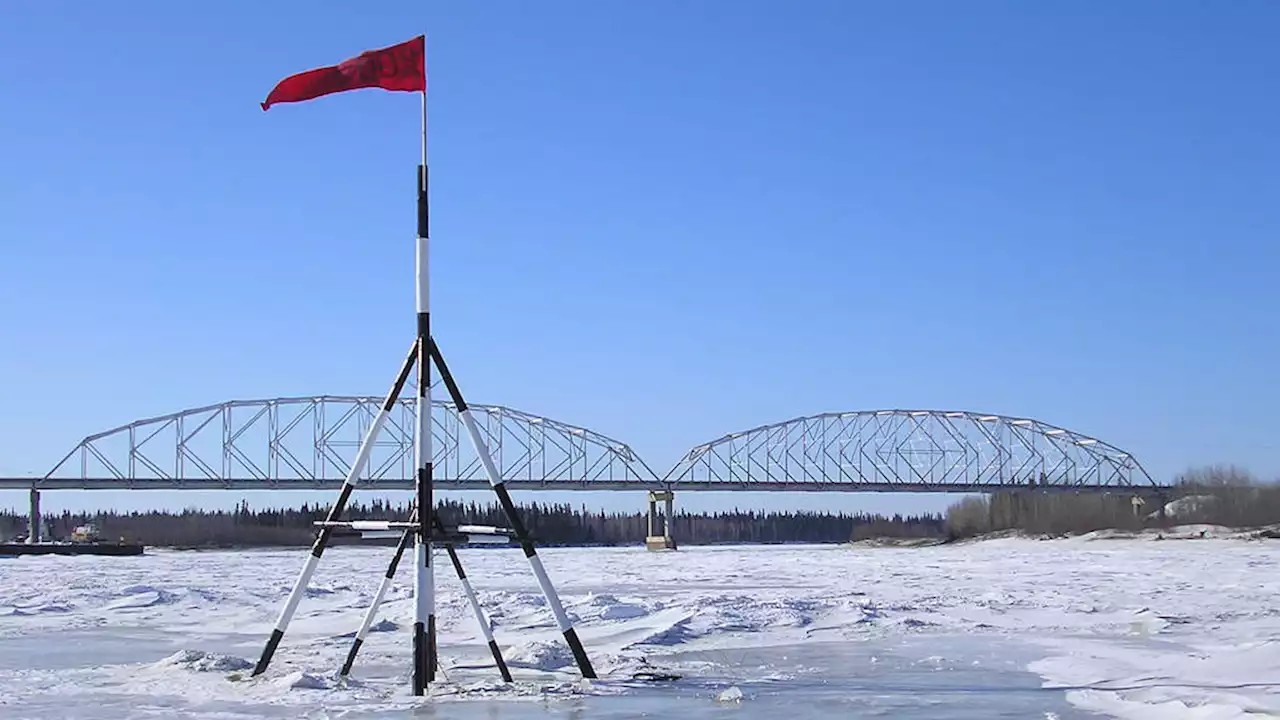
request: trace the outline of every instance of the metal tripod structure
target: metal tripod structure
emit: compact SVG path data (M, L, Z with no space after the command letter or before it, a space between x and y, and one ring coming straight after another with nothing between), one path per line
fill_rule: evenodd
M402 556L412 540L428 538L444 545L504 681L512 679L482 608L456 551L455 544L479 542L504 542L513 539L520 544L583 677L593 679L597 676L537 552L536 548L493 462L483 438L457 385L434 341L429 339L427 353L419 353L419 343L415 342L380 410L367 432L336 501L330 508L326 520L315 523L319 530L310 554L282 610L270 637L253 672L255 676L265 672L287 629L335 529L347 528L368 536L399 534L400 540L375 597L367 611L340 672L342 676L348 675L361 646L391 585ZM420 505L415 506L409 522L377 521L341 521L341 517L387 416L396 403L410 372L424 355L434 362L454 403L458 409L476 452L482 459L492 487L511 526L510 531L488 526L461 525L447 528L433 511L425 520ZM424 642L415 643L415 694L419 694L434 677L438 664L433 613L424 629L428 634Z

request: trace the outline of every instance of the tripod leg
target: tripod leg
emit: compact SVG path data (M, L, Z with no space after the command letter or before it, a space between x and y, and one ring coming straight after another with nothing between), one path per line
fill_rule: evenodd
M518 513L467 405L433 338L430 342L431 361L435 363L471 440L517 540L521 545L546 600L584 678L593 679L597 677L582 644L566 614L556 591L537 553L534 545Z
M488 621L475 592L467 577L455 548L451 543L445 547L467 598L471 606L501 675L505 682L512 683L512 677L506 664ZM443 526L436 516L435 521L439 529L443 532Z
M333 523L340 517L368 460L380 430L385 423L417 359L417 344L416 340L392 387L360 446L356 456L342 486L338 499L331 507L326 520ZM257 676L266 670L292 618L332 534L332 528L324 527L319 533L308 558L294 585L269 639L252 674Z
M402 557L414 537L414 529L406 529L387 568L384 577L374 598L363 619L362 624L350 648L345 661L340 671L340 676L344 677L348 675L361 646L392 583L399 564Z

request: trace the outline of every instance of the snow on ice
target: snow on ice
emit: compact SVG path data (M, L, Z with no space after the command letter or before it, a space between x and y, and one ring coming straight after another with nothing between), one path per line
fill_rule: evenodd
M420 702L456 702L456 717L545 717L549 702L577 703L585 712L711 717L730 704L744 717L823 717L878 713L896 717L1185 718L1195 720L1280 715L1280 542L1249 539L1208 526L1165 534L1165 542L1106 533L1056 540L1001 538L930 547L820 546L689 547L674 553L650 553L641 548L546 548L541 554L601 678L583 682L519 549L464 549L460 553L517 682L509 688L498 681L482 634L454 577L437 572L441 676L426 700L408 694L411 573L402 572L348 679L336 675L392 549L340 547L329 550L267 675L255 679L249 674L306 553L306 549L211 552L150 551L142 557L22 557L0 561L0 717L108 718L153 715L291 717L319 710L344 717L404 717Z

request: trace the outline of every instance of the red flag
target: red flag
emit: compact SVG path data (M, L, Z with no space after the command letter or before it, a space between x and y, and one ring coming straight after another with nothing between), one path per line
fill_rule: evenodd
M392 91L426 91L426 82L424 60L425 37L420 35L408 41L382 49L367 51L338 65L318 68L287 77L278 83L261 105L264 111L276 103L305 101L329 94L361 88L379 88Z

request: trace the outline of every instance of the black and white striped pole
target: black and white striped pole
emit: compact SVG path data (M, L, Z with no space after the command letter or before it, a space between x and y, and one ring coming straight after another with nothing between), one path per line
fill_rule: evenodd
M595 679L596 675L583 646L536 551L535 547L518 513L471 413L437 345L432 341L430 345L431 359L435 362L443 381L485 470L487 477L502 507L517 541L520 543L543 594L584 678Z
M327 514L327 523L335 523L341 515L368 461L378 435L390 414L413 367L418 361L419 343L415 342L358 450L355 458L345 478L338 497ZM295 612L333 532L333 527L323 527L318 534L308 557L279 616L269 639L252 674L257 676L266 670Z
M431 563L431 518L434 512L433 487L433 454L430 386L431 382L429 350L430 344L429 285L429 216L427 118L427 98L425 88L422 93L422 165L418 168L417 191L417 238L415 258L418 389L416 432L417 477L415 483L418 525L414 546L414 575L413 674L412 691L415 696L423 695L428 683L433 681L436 667L434 582Z

